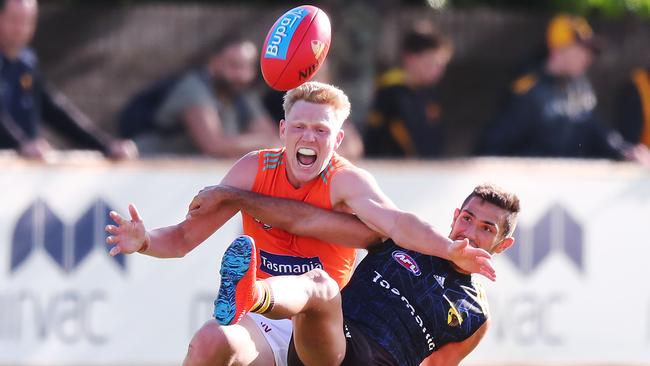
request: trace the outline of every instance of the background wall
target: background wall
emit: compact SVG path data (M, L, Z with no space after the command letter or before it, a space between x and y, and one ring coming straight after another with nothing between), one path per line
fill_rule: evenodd
M136 204L148 228L172 225L184 219L188 203L199 189L220 180L231 162L189 161L136 163L116 166L99 162L84 164L64 161L51 167L0 160L6 166L0 177L0 200L4 207L0 214L0 365L179 365L192 335L210 316L218 282L219 261L228 243L239 233L240 218L234 219L183 259L156 259L140 255L108 257L104 231L110 208L125 214L129 201ZM454 210L477 183L490 180L516 192L523 202L515 246L494 259L499 278L495 284L485 280L494 323L483 342L464 364L469 365L650 365L650 295L648 259L647 219L650 215L650 174L632 165L597 162L480 159L435 163L362 163L377 179L383 190L403 209L414 211L443 231L448 230Z

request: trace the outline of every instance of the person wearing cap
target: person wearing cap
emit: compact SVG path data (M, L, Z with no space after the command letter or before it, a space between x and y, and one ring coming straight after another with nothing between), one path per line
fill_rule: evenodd
M584 18L562 14L552 18L547 29L547 55L541 66L517 79L512 85L511 95L505 109L487 127L477 148L479 155L591 158L625 159L648 163L650 155L646 149L640 149L625 141L619 133L605 126L597 113L597 99L586 73L601 47L590 26Z
M442 110L438 83L443 76L453 53L453 44L426 23L420 23L404 34L401 47L401 66L390 70L378 77L377 88L368 118L364 139L367 157L395 158L401 157L416 158L438 158L442 152L443 135Z

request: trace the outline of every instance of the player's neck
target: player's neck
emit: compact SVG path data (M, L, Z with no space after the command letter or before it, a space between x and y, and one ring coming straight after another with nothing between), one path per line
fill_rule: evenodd
M295 177L292 173L288 167L285 171L287 180L291 186L295 189L299 189L308 183L309 182L302 182Z

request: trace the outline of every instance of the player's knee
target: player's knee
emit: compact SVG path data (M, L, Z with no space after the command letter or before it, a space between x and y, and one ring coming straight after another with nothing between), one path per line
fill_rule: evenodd
M213 364L228 365L235 351L232 346L232 342L230 341L227 327L222 327L212 320L204 324L194 335L189 345L187 355L183 365L188 366L215 365Z
M326 302L337 301L340 295L340 290L338 285L335 280L330 277L328 273L321 269L314 269L307 273L306 274L312 283L311 299L315 301Z

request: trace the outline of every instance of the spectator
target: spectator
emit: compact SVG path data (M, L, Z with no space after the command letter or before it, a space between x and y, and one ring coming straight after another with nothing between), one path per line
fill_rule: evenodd
M222 38L204 67L188 71L178 76L172 76L156 83L138 94L127 105L119 117L122 136L134 138L143 154L163 153L186 154L200 153L215 157L237 157L258 148L279 146L278 132L263 108L260 98L251 88L257 72L257 48L252 42L232 33Z
M597 100L586 73L599 49L599 43L593 35L592 29L584 18L566 15L558 15L551 20L547 29L547 43L548 53L542 65L532 72L519 77L512 85L512 95L504 111L492 122L481 136L481 140L477 149L479 154L492 155L554 157L633 159L647 159L647 151L638 151L622 139L618 133L606 127L596 112Z
M359 133L354 124L348 121L344 125L345 137L336 152L348 159L353 160L361 158L364 152L363 142ZM270 114L273 120L278 121L284 118L283 99L285 92L269 89L262 99L265 107ZM332 80L329 63L326 59L320 68L318 72L311 80L318 81L325 83L331 83Z
M27 46L32 39L36 27L38 7L36 0L1 0L0 6L0 148L16 149L21 155L30 158L45 160L54 149L39 133L40 125L43 120L71 139L73 143L81 147L101 150L105 154L115 159L133 158L137 156L137 148L132 141L115 139L99 129L63 95L57 92L43 80L35 53Z
M403 39L401 49L401 68L389 70L379 77L377 89L368 119L364 142L367 156L376 157L422 157L427 158L441 156L443 139L442 120L442 111L437 83L442 77L453 52L451 42L432 29L420 27L407 32Z
M621 94L620 109L618 117L617 126L624 139L634 144L642 144L650 148L650 66L645 68L640 68L633 71L631 79L624 87Z

